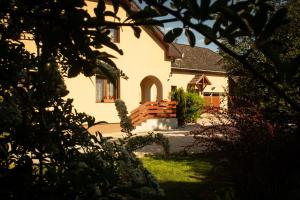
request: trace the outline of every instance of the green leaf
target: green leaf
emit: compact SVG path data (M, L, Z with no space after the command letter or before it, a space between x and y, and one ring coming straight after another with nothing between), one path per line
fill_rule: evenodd
M188 7L188 9L192 16L196 18L196 19L200 19L201 15L201 11L199 14L199 6L197 2L197 0L186 0L186 3Z
M100 42L104 45L116 51L121 55L123 55L123 51L120 49L119 49L117 45L111 41L110 37L109 37L106 35L101 35L103 36L96 38L99 39L99 43Z
M119 70L115 68L114 68L110 65L101 61L99 62L98 63L96 71L98 75L99 74L106 76L115 86L116 82L116 81L119 76Z
M182 32L182 28L175 28L171 30L164 36L164 41L168 43L172 43L176 38L180 36Z
M204 20L209 18L209 10L210 0L201 0L200 10L201 16L201 18L199 19Z
M86 63L83 67L83 72L84 76L89 77L95 75L96 69L95 71L95 66L90 64L91 63Z
M209 26L202 24L197 24L196 30L200 33L207 37L208 36L212 38L216 38L216 34L213 32L212 28L209 27Z
M222 21L219 17L218 20L217 18L212 28L212 31L215 35L219 30L221 26L222 22Z
M81 7L86 6L86 2L85 4L84 0L74 0L74 6L79 7Z
M87 120L88 126L88 128L94 125L95 123L95 118L91 116L88 116Z
M226 7L220 7L219 11L229 20L233 23L235 24L241 29L249 35L251 32L250 28L246 23L242 17L232 10Z
M81 71L82 70L82 66L79 64L75 64L69 68L68 72L68 76L69 78L76 77Z
M120 0L112 0L113 8L114 8L114 12L117 13L119 9L120 4ZM102 0L100 0L100 1L101 1Z
M185 32L185 34L191 47L194 47L195 45L195 39L196 41L194 33L188 29L186 29Z
M235 39L232 34L231 34L225 30L224 29L220 29L219 33L220 31L220 36L226 38L231 45L234 45L235 43Z
M287 77L294 77L297 72L300 68L300 56L299 54L296 58L292 59L290 63L287 66L286 64L286 68L285 72ZM289 80L293 80L295 79L291 79Z
M104 12L106 8L105 3L105 2L101 0L99 1L98 2L97 6L94 10L94 12L96 16L101 16L103 12Z
M98 59L104 62L111 67L112 67L116 69L117 69L117 67L115 63L110 59L107 57L98 57Z
M265 42L260 44L259 48L264 55L273 62L280 73L282 73L283 69L286 66L282 66L282 63L280 57L281 49L283 45L282 44L280 41L272 40Z
M217 0L211 5L210 9L212 13L216 13L219 12L219 8L222 7L227 7L227 2L229 1L225 0Z
M134 32L135 37L139 38L142 30L140 30L142 29L136 26L132 26L132 28Z
M125 20L125 22L129 20L139 20L141 21L147 19L156 18L154 17L159 17L160 15L157 10L154 9L149 6L146 6L144 9L137 12L135 12L131 13L129 17Z
M277 28L281 25L285 24L287 21L286 16L287 18L287 10L286 8L282 8L278 10L277 10L275 14L273 14L273 15L265 27L262 33L260 34L259 39L260 40L264 40L271 36Z
M109 11L105 11L104 14L105 16L109 16L114 18L118 20L119 22L120 20L120 19L116 14L116 13Z
M161 21L154 19L149 19L145 21L144 20L144 24L147 26L148 25L153 26L153 25L157 26L164 27L164 25Z

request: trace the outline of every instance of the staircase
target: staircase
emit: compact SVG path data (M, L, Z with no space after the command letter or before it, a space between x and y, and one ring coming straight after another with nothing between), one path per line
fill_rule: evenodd
M143 127L145 127L147 122L147 120L153 119L159 119L156 123L157 125L165 123L165 124L169 123L168 118L176 118L176 106L177 102L173 101L161 101L159 102L144 102L146 103L140 105L139 107L132 111L130 116L132 123L135 128L137 128L137 126L141 126L143 123ZM152 121L151 123L153 124L153 120Z

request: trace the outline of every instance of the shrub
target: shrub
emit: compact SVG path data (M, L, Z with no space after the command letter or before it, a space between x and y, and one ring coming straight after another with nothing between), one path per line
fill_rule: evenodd
M115 101L115 106L118 112L118 117L119 115L120 121L121 131L127 133L128 135L132 135L131 132L134 128L132 124L131 120L128 116L128 113L127 108L124 101L118 99L116 100Z
M186 97L185 92L182 88L178 88L180 89L177 89L171 93L171 98L173 101L177 101L176 114L178 121L179 126L184 125L185 123L187 109L186 106Z
M191 92L187 92L186 95L186 121L189 122L196 122L197 119L200 118L201 112L204 106L204 100L203 98L199 96L199 94Z
M101 136L101 134L91 135L85 127L91 127L94 123L95 119L83 113L76 112L70 99L66 99L67 92L60 70L61 70L55 59L47 61L46 65L40 57L36 57L25 50L23 45L17 42L13 42L9 39L5 40L1 40L0 50L5 53L0 53L0 167L0 193L1 199L10 200L22 199L41 200L66 199L70 200L101 199L143 199L162 194L155 180L133 153L126 149L126 144L110 140Z
M178 122L180 126L190 122L194 122L199 118L204 105L204 101L202 97L201 97L196 93L190 92L186 92L182 89L184 88L179 88L171 93L171 99L178 102L177 107L176 113L177 113Z
M244 101L240 104L246 107L234 107L229 112L226 110L214 110L210 113L215 116L211 126L202 126L198 129L191 132L196 140L194 145L206 146L208 151L217 151L222 154L229 163L226 169L230 171L235 189L238 199L298 199L300 194L300 182L298 181L300 176L300 162L296 158L300 151L299 144L298 127L291 125L283 125L277 124L266 119L262 113L262 111L255 106Z
M0 106L1 113L0 152L0 194L2 199L30 199L34 200L43 199L47 200L58 199L82 200L87 199L142 199L162 194L158 184L132 152L126 149L126 142L116 142L103 137L99 133L92 136L82 124L93 125L94 119L83 113L77 113L72 106L72 100L65 101L61 98L54 98L55 94L59 96L56 89L51 93L39 92L37 96L31 95L29 99L19 95L18 90L11 89L12 96L6 96ZM47 107L38 100L41 96L46 99L49 94L53 101L50 108L47 100ZM30 90L26 94L36 91ZM32 106L36 109L31 109L28 105ZM55 84L55 79L51 83Z

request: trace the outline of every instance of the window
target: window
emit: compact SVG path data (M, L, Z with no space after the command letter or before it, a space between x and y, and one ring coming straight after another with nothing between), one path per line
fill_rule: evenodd
M221 104L221 98L220 96L224 93L214 92L204 92L203 95L204 101L204 105L207 106L211 106L217 108L219 108Z
M108 103L109 102L114 102L118 95L116 87L117 86L117 82L115 85L111 82L105 77L104 76L96 75L96 102L104 102Z
M109 35L111 38L113 42L118 43L120 42L120 29L118 28L110 28L109 31L110 29L110 34Z

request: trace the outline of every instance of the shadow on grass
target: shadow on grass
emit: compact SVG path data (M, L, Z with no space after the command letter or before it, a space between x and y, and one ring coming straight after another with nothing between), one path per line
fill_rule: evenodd
M214 199L214 196L213 191L207 190L207 188L204 183L199 183L179 182L166 182L164 183L160 183L160 184L163 189L165 193L165 196L160 199L163 200L201 200L205 199L207 200Z
M176 177L176 174L169 174L175 177L166 177L167 171L165 175L163 170L169 170L164 166L156 166L160 171L154 170L148 165L150 172L151 170L158 180L162 188L165 192L165 197L159 199L164 200L199 200L197 199L213 200L218 197L227 196L231 189L230 181L228 181L228 173L219 167L221 159L217 155L201 154L194 155L172 155L168 158L164 158L161 156L154 156L148 157L154 160L152 164L158 164L156 163L162 161L162 165L165 163L170 164L172 168L179 168L181 163L189 169L185 174L178 173L178 176L189 176L186 178L182 178ZM168 164L167 167L170 167Z

